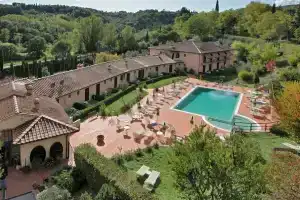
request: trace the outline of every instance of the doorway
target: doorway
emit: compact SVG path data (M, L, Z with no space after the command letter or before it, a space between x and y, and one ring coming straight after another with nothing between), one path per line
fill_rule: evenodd
M114 79L114 88L117 88L118 84L118 78L116 76Z
M85 91L85 101L88 101L89 99L89 88L86 88Z

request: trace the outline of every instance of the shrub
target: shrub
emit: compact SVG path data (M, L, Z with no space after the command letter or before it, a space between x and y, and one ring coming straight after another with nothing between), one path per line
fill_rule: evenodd
M86 192L82 194L81 195L79 198L79 200L93 200L92 196L88 193Z
M113 161L105 157L98 152L96 148L89 144L83 144L76 148L74 156L76 165L79 169L83 171L86 177L88 183L91 188L95 191L99 191L103 184L108 183L112 183L116 189L118 196L122 196L122 199L141 200L148 200L157 199L150 194L150 193L146 191L136 182L135 178L131 177L127 172L123 170Z
M123 165L124 162L123 155L115 154L111 159L119 166Z
M194 69L191 68L191 70L190 68L188 73L194 75L195 73Z
M294 67L297 66L298 62L299 62L299 58L295 55L292 55L288 57L289 64Z
M92 95L92 99L97 101L101 101L105 99L105 94L100 94L102 95Z
M145 152L148 153L153 153L153 150L151 146L147 146L149 147L146 147Z
M38 194L37 195L37 200L70 200L71 198L71 196L68 190L62 189L54 185L51 187L46 189Z
M159 149L159 144L156 142L154 145L155 150L156 149Z
M69 116L73 116L78 110L76 108L72 107L65 109L65 111Z
M288 133L283 129L285 128L283 128L278 124L276 124L272 126L270 130L271 133L275 135L277 135L281 137L287 137L288 135Z
M249 83L253 81L253 73L251 72L245 71L247 70L244 70L240 71L238 75L239 79L243 80L244 81Z
M86 108L87 108L87 104L83 102L75 102L73 105L74 108L78 110L82 110Z
M116 93L121 89L117 88L112 88L111 93L114 94Z
M254 73L253 80L254 83L257 84L261 81L260 80L259 77L257 73Z
M55 184L56 185L63 189L65 189L72 193L76 191L75 183L73 177L71 175L71 171L63 170L57 176L53 177L53 180Z
M143 153L141 149L139 148L135 151L135 155L138 157L142 157L143 155Z
M113 185L107 184L103 184L97 195L96 194L95 200L114 200L118 199L118 195L116 189Z
M132 161L135 157L135 153L133 151L130 151L126 152L124 155L123 153L123 158L127 161Z
M109 96L102 101L99 102L95 104L77 112L73 117L73 121L75 121L78 119L82 119L86 118L89 114L90 113L94 111L98 111L100 106L101 106L103 102L105 105L109 105L120 98L121 97L126 94L136 89L137 86L136 85L132 85L125 90L120 91L110 96Z
M282 81L299 81L300 79L300 73L297 69L293 68L287 68L280 71L279 75L279 79Z

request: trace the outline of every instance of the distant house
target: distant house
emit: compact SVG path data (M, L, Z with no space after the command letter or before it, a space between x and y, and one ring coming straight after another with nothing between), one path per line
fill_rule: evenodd
M157 55L161 53L165 54L176 61L183 61L188 71L192 69L196 74L206 73L206 72L219 69L233 65L233 50L227 45L223 45L217 42L203 42L185 41L183 42L175 43L170 45L168 44L151 47L149 49L150 55Z

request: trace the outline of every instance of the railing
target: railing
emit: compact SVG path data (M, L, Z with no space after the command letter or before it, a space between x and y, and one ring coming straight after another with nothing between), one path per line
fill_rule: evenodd
M274 124L278 124L280 122L274 122L258 123L250 122L252 123L242 122L237 122L233 120L232 122L227 121L214 118L210 117L209 116L208 120L215 121L230 125L233 127L237 128L235 129L240 129L244 132L248 132L259 131L269 132L271 128Z

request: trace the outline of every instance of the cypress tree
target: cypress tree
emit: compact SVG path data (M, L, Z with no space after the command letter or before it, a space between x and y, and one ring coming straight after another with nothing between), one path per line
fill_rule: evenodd
M10 70L12 74L14 80L15 76L15 72L14 67L12 61L10 65Z
M276 4L274 3L272 7L272 13L274 14L276 11Z
M215 10L217 12L219 12L219 1L217 0Z
M149 37L148 30L145 37L145 41L148 42L149 41Z
M0 71L2 74L4 67L4 61L3 50L1 50L0 55Z

